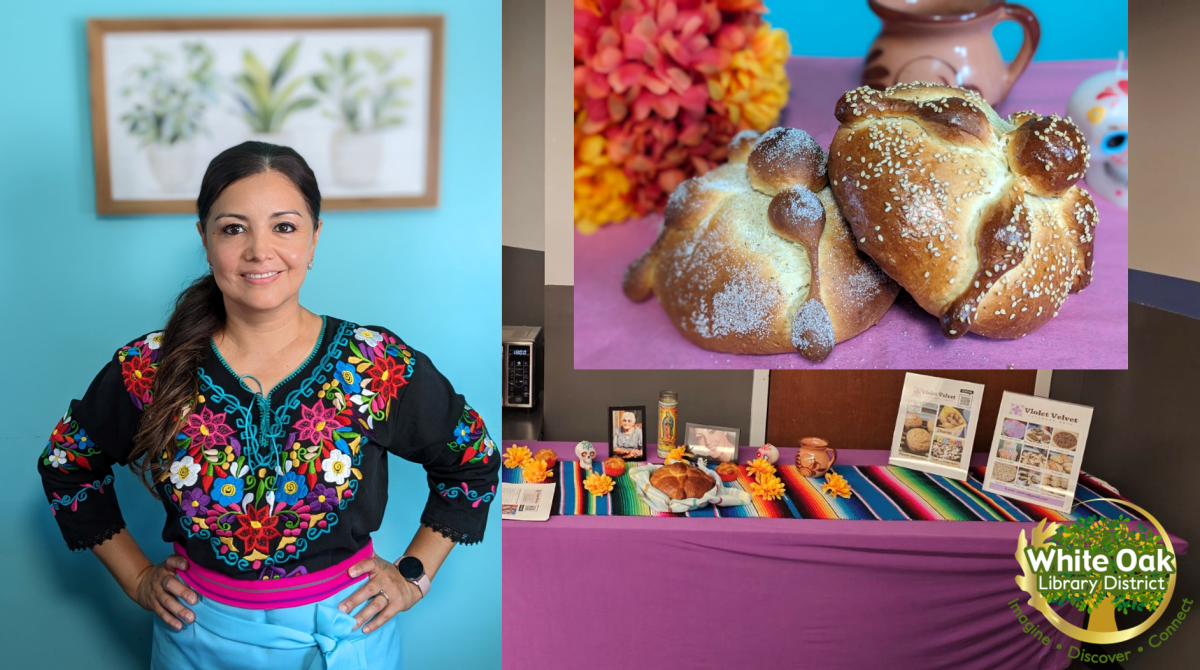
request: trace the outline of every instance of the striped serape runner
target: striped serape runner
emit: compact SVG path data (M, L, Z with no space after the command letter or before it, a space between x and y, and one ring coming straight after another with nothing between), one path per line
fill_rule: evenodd
M966 482L896 466L834 466L833 470L847 479L853 491L850 498L842 498L823 493L824 477L803 477L794 465L776 466L787 489L783 500L766 501L752 495L752 505L717 508L710 506L684 514L654 512L638 495L630 477L614 477L614 490L607 496L594 497L583 488L585 473L575 460L556 464L553 482L557 484L553 514L561 515L662 516L876 520L969 521L1039 521L1044 518L1051 521L1068 522L1087 516L1140 518L1125 509L1108 502L1097 502L1098 498L1125 498L1086 473L1081 473L1076 492L1076 506L1066 513L1037 505L1002 497L982 490L984 467L973 467ZM750 491L751 479L742 465L737 480L723 485ZM503 483L523 483L522 471L518 468L503 468ZM594 469L601 472L601 463L595 462Z

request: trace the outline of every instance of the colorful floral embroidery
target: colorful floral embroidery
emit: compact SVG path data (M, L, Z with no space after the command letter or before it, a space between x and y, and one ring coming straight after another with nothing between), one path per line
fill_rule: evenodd
M270 506L256 507L252 505L247 505L247 513L235 517L240 526L233 534L245 543L246 552L251 553L262 552L266 553L271 551L270 540L281 537L280 531L276 527L280 520L278 516L270 515Z
M188 425L182 432L192 439L192 443L203 449L213 449L229 444L228 438L236 432L225 424L225 413L214 414L206 405L198 414L194 412L187 417Z
M353 499L361 479L361 445L371 437L374 420L387 420L391 401L412 375L412 352L392 335L344 323L311 374L272 412L269 399L258 396L264 418L259 422L251 421L251 411L200 371L202 393L197 396L187 425L177 437L176 456L161 481L171 480L167 492L183 512L182 525L192 535L210 539L219 558L242 569L263 569L260 578L283 577L283 569L266 569L299 556L311 541L337 524L337 513ZM300 399L317 396L313 401L302 404ZM306 390L320 384L318 393Z
M464 453L460 464L487 462L495 450L495 444L490 437L479 414L468 405L465 405L462 416L454 431L455 441L447 444L452 451Z
M180 523L190 536L209 540L218 559L242 571L258 570L260 580L301 573L288 573L279 565L298 558L313 541L336 526L339 514L355 497L362 478L363 445L374 439L375 422L387 420L414 371L415 354L392 334L343 322L306 378L281 400L259 394L248 405L241 396L228 393L201 369L199 390L176 441L174 454L163 452L165 469L158 483L182 513ZM487 462L497 450L477 412L467 406L447 448L462 455L461 464ZM157 365L157 346L148 338L122 350L123 380L135 401L150 402L147 387ZM460 498L476 507L493 499L496 491L472 491L466 483L456 486L441 484L437 489L447 499Z
M125 387L137 408L141 409L152 401L152 387L158 364L163 333L159 331L148 335L143 339L120 349L117 354Z
M76 511L78 503L86 500L88 491L93 490L104 493L103 486L113 482L114 476L110 474L99 480L89 483L84 483L80 485L80 490L73 495L63 496L56 492L51 495L54 499L51 503L52 513L55 517L59 507L68 507L72 511Z
M439 483L437 487L443 497L450 498L455 498L462 494L470 501L473 501L472 507L477 507L482 503L488 503L494 498L495 490L494 484L489 492L481 495L478 491L472 491L466 483L462 482L457 486L449 487L444 483Z
M93 469L87 457L96 457L102 453L86 433L72 417L72 411L68 410L55 427L42 454L42 464L58 469L60 472L67 473L84 469L89 470Z

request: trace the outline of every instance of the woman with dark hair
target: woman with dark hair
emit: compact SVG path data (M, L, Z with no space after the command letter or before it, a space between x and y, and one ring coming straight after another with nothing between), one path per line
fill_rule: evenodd
M299 290L312 264L321 229L319 189L311 169L292 148L248 141L221 153L208 165L198 200L198 229L211 269L179 295L166 327L122 346L56 426L37 464L47 496L68 547L74 550L92 549L130 598L155 613L152 658L154 668L321 668L400 667L399 637L394 618L429 593L430 582L455 543L471 544L482 540L488 506L495 495L499 458L479 416L425 357L388 330L312 313L299 304ZM404 556L395 562L375 555L370 534L379 528L387 501L388 453L424 465L431 488L420 525ZM128 465L168 511L163 539L173 543L174 554L153 565L128 533L113 488L113 464Z

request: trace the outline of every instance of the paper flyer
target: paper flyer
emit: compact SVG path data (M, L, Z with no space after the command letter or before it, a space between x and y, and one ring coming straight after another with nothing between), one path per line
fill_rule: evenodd
M897 419L889 464L928 472L960 480L967 479L972 446L978 421L978 412L982 404L984 385L911 373L907 372Z
M1090 407L1008 392L1003 396L984 481L984 490L1008 497L1063 511L1069 511L1074 498L1081 462L1093 411Z
M545 521L549 518L553 504L555 483L537 484L524 483L520 484L504 483L502 487L502 519L506 519L530 521Z

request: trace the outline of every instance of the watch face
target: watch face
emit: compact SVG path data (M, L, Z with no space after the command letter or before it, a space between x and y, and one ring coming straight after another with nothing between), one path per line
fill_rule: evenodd
M398 569L402 576L407 580L415 580L421 577L424 572L423 565L419 559L411 556L405 556L398 563Z

